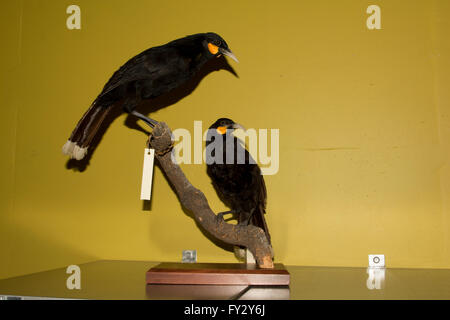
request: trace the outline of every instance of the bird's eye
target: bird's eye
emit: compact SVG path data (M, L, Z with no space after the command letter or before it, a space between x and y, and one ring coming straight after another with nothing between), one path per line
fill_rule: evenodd
M219 47L221 46L221 41L220 40L216 40L212 43L215 43L213 44Z

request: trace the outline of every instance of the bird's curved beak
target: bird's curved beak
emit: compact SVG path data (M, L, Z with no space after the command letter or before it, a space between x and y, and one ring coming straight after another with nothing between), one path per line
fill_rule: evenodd
M219 48L219 52L226 56L230 57L232 59L238 63L239 63L238 59L236 57L232 52L231 50L223 49L224 48Z
M246 131L245 127L238 123L234 123L231 127L233 129L243 129L241 130Z

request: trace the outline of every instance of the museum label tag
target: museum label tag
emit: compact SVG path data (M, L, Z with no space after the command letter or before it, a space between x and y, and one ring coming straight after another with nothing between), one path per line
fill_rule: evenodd
M155 151L156 150L147 148L145 150L144 158L143 171L141 189L141 194L140 199L143 200L151 200L152 180L154 163L154 159Z

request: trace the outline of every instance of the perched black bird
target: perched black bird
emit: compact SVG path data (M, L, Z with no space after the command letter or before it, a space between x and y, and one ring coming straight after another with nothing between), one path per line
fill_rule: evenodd
M200 33L175 40L164 45L148 49L132 58L116 71L106 84L101 92L78 123L67 142L63 147L63 153L80 161L86 154L89 146L104 119L115 103L125 98L123 105L124 111L134 115L143 120L152 127L157 123L134 110L143 99L155 98L175 88L188 81L208 60L224 55L238 61L225 42L219 35L212 33Z
M265 212L267 194L264 180L259 167L246 149L242 141L236 138L232 133L234 129L242 128L242 126L227 118L221 118L211 125L207 133L206 148L206 152L207 172L211 179L213 185L220 197L231 210L227 212L219 213L219 216L223 218L223 214L233 213L239 224L247 225L251 224L263 229L270 244L270 236L264 216Z

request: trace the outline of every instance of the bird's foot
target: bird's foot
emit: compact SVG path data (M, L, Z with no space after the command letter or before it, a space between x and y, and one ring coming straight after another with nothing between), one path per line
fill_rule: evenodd
M249 224L251 217L248 218L239 222L238 225L245 226L249 225Z
M232 210L229 211L221 212L216 215L217 219L219 219L219 221L225 221L224 216L224 215L232 213L236 213Z
M142 114L134 110L129 113L131 114L142 120L148 124L151 128L155 128L153 127L158 124L158 121L152 119L147 117Z

